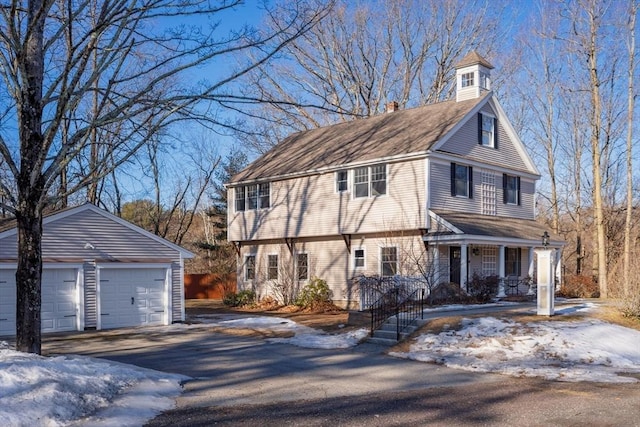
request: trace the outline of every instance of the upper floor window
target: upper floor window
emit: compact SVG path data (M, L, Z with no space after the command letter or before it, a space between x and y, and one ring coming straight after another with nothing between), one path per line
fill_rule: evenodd
M346 170L340 170L342 171L337 171L335 175L336 179L336 191L339 192L344 192L348 191L348 171Z
M473 198L473 171L471 166L460 165L455 163L451 163L451 193L453 197L457 196L462 197Z
M462 88L472 86L474 85L474 74L475 73L471 72L470 73L466 73L462 74L461 79L461 84Z
M238 212L248 210L262 209L270 207L270 183L263 183L261 184L254 184L235 187L235 210Z
M235 187L235 210L238 211L244 211L245 209L245 186Z
M484 89L490 90L490 82L489 75L488 73L480 72L480 86Z
M483 113L479 113L478 119L479 129L479 144L485 146L490 147L497 148L497 119L490 115Z
M277 280L278 278L278 255L268 255L267 272L267 276L268 280Z
M396 275L398 271L398 255L396 247L381 247L381 275L384 277L388 277Z
M503 203L508 204L520 205L521 201L520 192L520 177L503 174Z
M296 272L297 280L303 281L308 280L309 276L308 259L308 255L305 253L297 254L296 261Z
M255 265L255 255L247 255L246 257L245 255L244 272L244 279L247 281L256 279L255 278L255 270L256 272Z
M362 167L354 169L354 189L355 197L362 197L377 196L386 194L387 180L386 164L366 167Z

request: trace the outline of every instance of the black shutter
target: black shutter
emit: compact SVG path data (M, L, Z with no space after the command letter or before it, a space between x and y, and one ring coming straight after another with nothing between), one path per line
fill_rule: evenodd
M494 148L497 149L498 149L498 122L497 118L494 118L494 130L493 134L494 138Z
M456 175L456 165L455 163L451 163L451 194L454 198L456 195L456 185L455 181Z
M483 119L482 113L478 113L478 144L481 145L482 145L483 141L482 140L482 117Z
M517 205L520 206L521 204L521 182L520 177L517 177L517 184L516 182L517 188Z
M468 192L469 194L469 198L472 199L473 197L473 171L471 166L469 166L468 169L468 181L469 188Z
M503 186L502 184L503 192L503 204L507 204L508 197L507 192L507 174L503 174Z

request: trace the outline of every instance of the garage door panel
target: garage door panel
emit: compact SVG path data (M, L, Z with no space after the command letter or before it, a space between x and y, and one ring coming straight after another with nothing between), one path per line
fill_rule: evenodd
M100 285L101 327L105 329L119 327L164 324L165 318L164 311L165 291L165 268L109 269L105 268L100 271Z
M42 274L41 295L41 329L42 333L77 330L76 317L77 308L76 285L77 269L62 268L64 269L45 269ZM16 335L16 297L15 270L0 270L0 335Z

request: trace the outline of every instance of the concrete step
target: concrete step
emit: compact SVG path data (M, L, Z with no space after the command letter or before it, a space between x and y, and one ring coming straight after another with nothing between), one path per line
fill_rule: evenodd
M374 336L375 337L371 337L366 341L369 343L383 345L388 346L392 346L398 343L395 339L388 339L376 337Z

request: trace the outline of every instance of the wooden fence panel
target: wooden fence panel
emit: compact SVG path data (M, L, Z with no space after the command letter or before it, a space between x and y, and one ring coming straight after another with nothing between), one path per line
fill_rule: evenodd
M227 293L236 292L236 276L233 274L222 276L215 274L185 274L184 281L185 299L210 299L221 300Z

